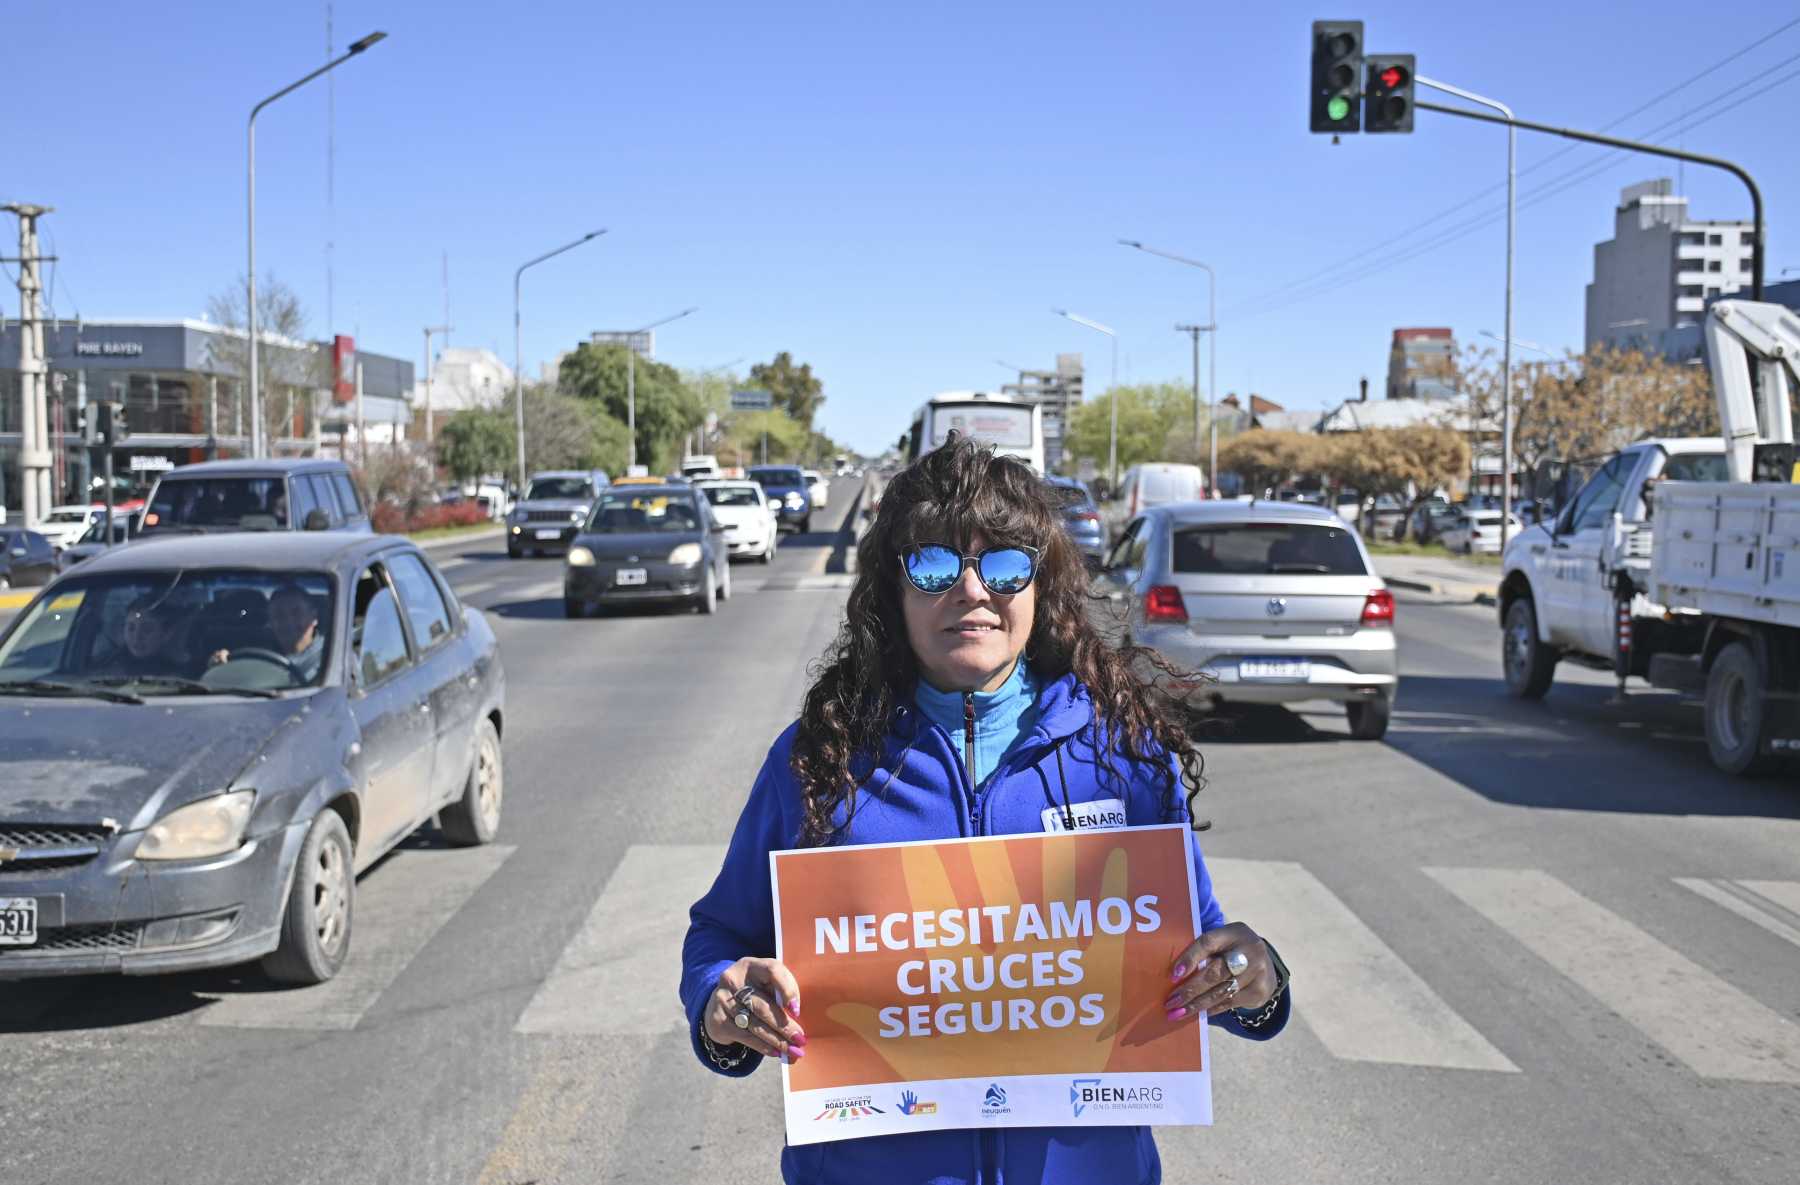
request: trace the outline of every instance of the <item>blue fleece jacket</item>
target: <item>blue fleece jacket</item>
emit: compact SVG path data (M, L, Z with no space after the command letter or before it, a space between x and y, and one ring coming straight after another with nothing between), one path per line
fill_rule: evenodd
M1040 832L1073 821L1083 828L1122 812L1129 826L1188 819L1178 779L1171 785L1174 760L1138 764L1108 753L1087 692L1070 674L1044 685L1022 668L995 694L971 698L921 688L917 705L899 708L883 751L851 803L838 808L834 843L849 844ZM781 1165L787 1185L1006 1185L1076 1185L1156 1185L1163 1176L1148 1127L1041 1128L926 1132L868 1137L784 1149ZM722 971L741 956L774 957L775 941L768 853L797 846L803 819L798 787L789 764L796 724L773 744L737 824L722 869L710 890L691 909L680 990L695 1052L704 1066L717 1070L700 1045L700 1017ZM1196 843L1196 882L1203 930L1226 922ZM1272 1022L1252 1034L1228 1012L1211 1023L1243 1036L1266 1040L1284 1028L1292 1005L1289 991ZM728 1074L747 1076L762 1060L753 1054ZM975 719L973 746L955 717Z

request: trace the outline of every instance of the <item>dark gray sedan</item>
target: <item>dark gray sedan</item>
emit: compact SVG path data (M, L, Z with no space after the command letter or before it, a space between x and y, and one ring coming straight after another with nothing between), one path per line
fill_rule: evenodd
M667 486L615 485L602 493L583 527L572 541L565 569L565 613L572 618L582 617L594 606L649 603L685 603L708 615L730 595L731 577L725 525L716 519L706 498L691 485Z
M147 539L93 558L40 593L0 638L0 980L95 972L154 973L263 960L268 975L283 982L316 983L334 976L349 953L358 875L435 813L444 836L456 845L487 843L500 825L504 676L494 635L480 611L462 606L430 561L405 539L332 533Z

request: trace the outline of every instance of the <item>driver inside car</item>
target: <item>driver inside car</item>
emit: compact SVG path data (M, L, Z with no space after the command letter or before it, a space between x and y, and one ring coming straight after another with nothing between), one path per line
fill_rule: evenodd
M323 637L319 629L319 610L314 600L299 584L289 582L277 588L269 600L269 625L276 644L275 649L287 662L299 684L309 684L316 678L323 655ZM219 649L211 654L208 666L216 666L231 660L231 650Z

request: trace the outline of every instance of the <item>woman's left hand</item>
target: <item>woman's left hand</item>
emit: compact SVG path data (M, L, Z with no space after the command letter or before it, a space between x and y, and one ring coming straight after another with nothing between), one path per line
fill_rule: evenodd
M1181 953L1171 968L1171 976L1178 985L1165 1002L1168 1019L1178 1021L1202 1014L1213 1017L1229 1009L1254 1009L1263 1007L1275 993L1279 981L1266 942L1244 923L1232 923L1204 933ZM1247 965L1234 976L1227 966L1227 958L1234 950L1247 958Z

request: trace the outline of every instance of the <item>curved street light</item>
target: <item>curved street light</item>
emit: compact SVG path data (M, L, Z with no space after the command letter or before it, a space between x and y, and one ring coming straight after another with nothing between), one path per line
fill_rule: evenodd
M1109 449L1108 470L1109 491L1117 489L1117 426L1118 422L1117 389L1117 335L1113 329L1098 322L1062 309L1052 309L1053 313L1088 328L1107 335L1111 341L1111 380L1108 395L1110 416L1109 429Z
M525 464L525 435L522 398L522 365L520 291L523 272L529 268L581 245L607 232L607 228L601 228L524 263L515 272L514 297L515 327L515 378L514 389L518 479L518 496L523 497L526 479Z

